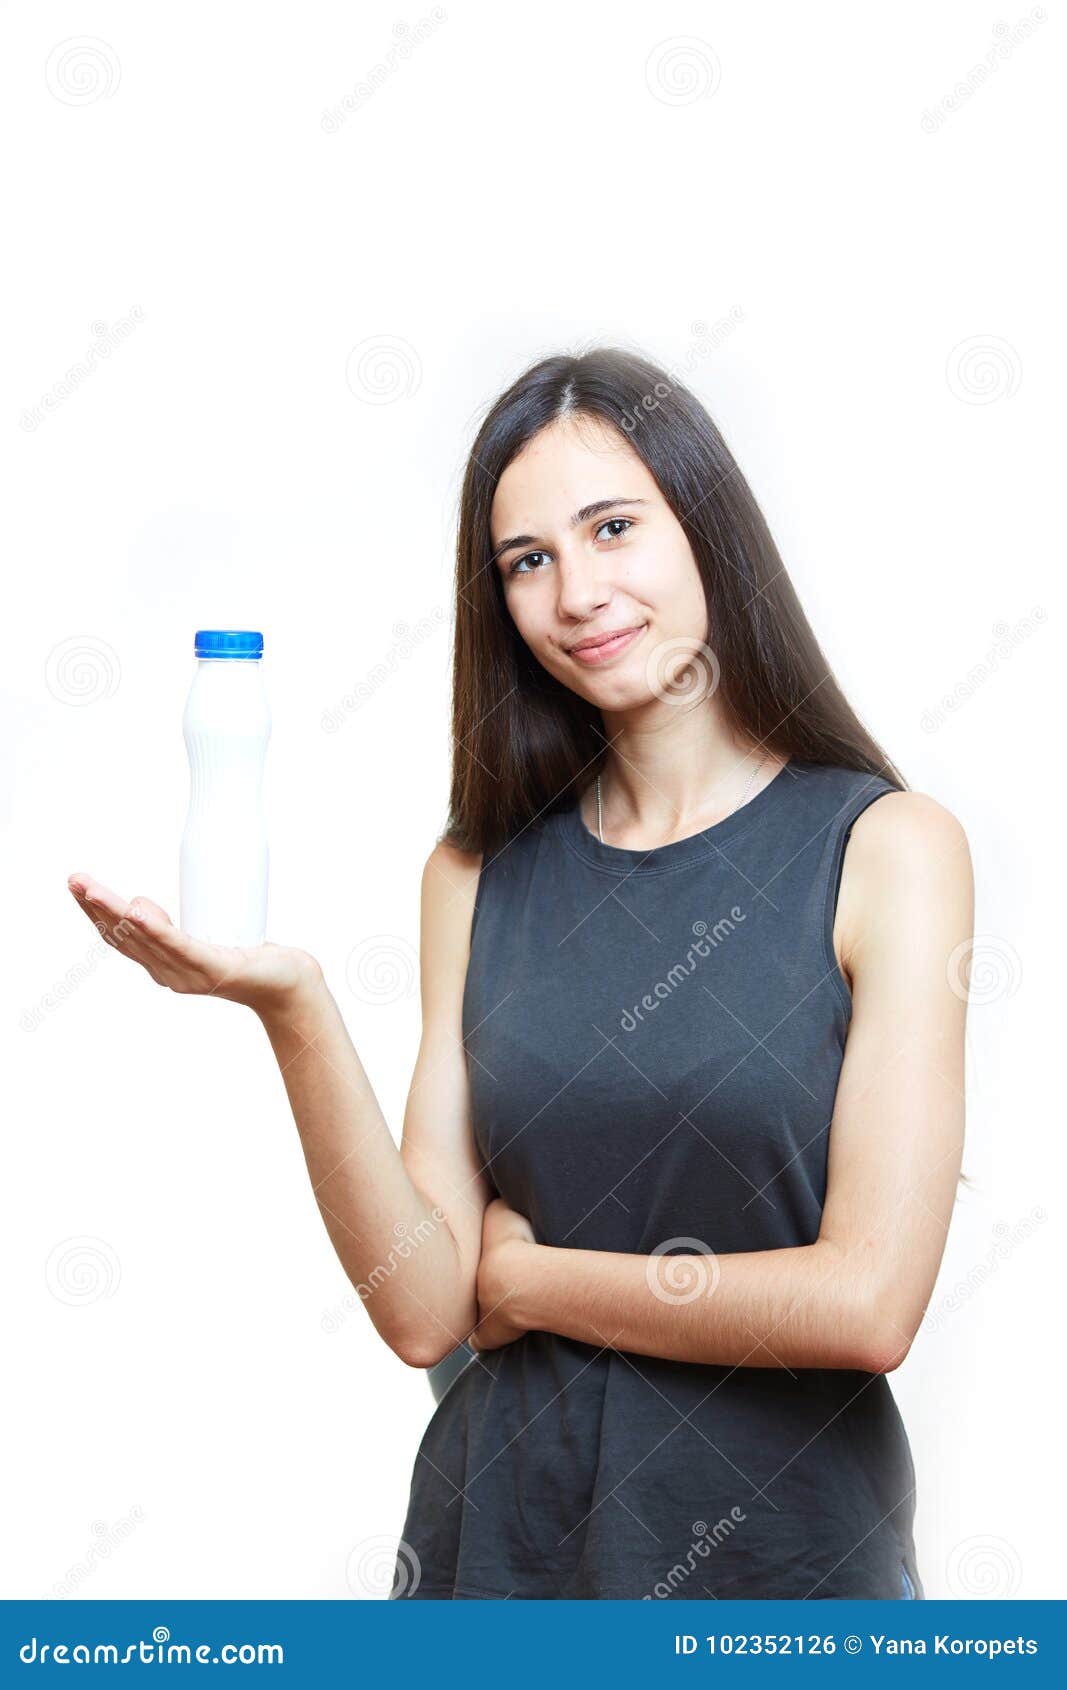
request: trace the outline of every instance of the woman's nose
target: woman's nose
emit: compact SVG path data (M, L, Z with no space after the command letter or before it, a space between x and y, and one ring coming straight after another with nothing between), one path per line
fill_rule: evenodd
M587 619L611 600L611 586L606 577L602 560L595 557L584 556L580 553L560 556L558 566L558 610L561 618Z

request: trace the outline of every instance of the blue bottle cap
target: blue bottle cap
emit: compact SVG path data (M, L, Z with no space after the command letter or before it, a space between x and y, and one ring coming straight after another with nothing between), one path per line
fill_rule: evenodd
M198 630L195 635L195 657L200 658L231 658L256 659L261 658L263 650L263 636L261 632L225 630Z

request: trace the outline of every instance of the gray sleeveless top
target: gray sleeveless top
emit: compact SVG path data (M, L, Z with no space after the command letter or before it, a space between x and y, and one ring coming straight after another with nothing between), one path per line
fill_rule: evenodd
M476 1144L493 1184L547 1245L650 1255L746 1252L805 1245L817 1239L825 1193L829 1128L850 1015L850 993L834 957L832 934L844 849L854 819L893 786L865 773L792 761L746 805L706 831L646 852L601 843L582 820L576 800L523 829L480 869L462 1014ZM765 1599L900 1598L910 1584L922 1596L912 1540L915 1471L887 1377L858 1371L701 1365L614 1351L536 1330L479 1357L464 1346L416 1454L392 1597L418 1598ZM693 1292L661 1265L666 1298Z

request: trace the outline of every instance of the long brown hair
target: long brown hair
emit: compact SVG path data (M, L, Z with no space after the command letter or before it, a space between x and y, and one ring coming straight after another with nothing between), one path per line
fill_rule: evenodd
M702 580L720 673L717 691L730 725L777 756L878 774L902 789L906 783L849 706L807 621L758 504L718 429L700 402L662 369L629 350L607 347L547 358L532 365L492 404L478 431L465 469L458 527L452 709L452 773L446 841L463 850L493 853L515 833L568 802L603 765L608 743L600 710L545 671L524 642L507 611L500 572L493 564L490 515L495 489L506 467L538 431L561 417L597 417L625 436L650 471L688 538Z

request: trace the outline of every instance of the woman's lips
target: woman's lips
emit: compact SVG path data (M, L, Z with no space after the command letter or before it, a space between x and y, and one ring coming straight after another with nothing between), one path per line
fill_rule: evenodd
M599 666L629 647L644 631L645 624L624 632L613 638L596 646L588 646L578 650L572 650L570 654L576 661L588 666Z

